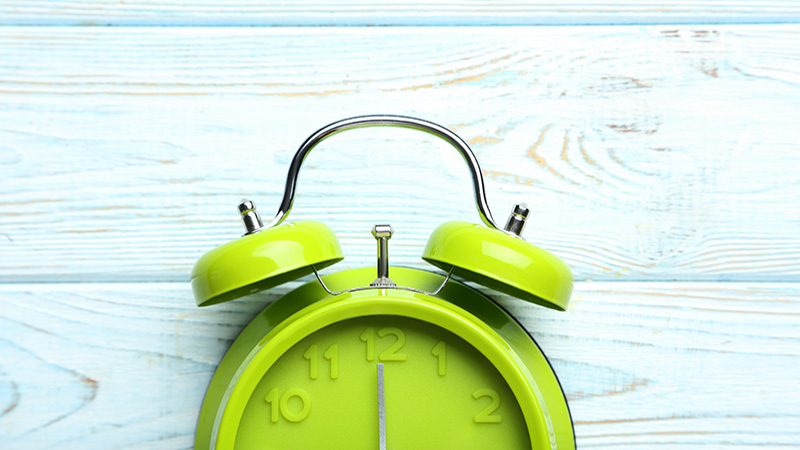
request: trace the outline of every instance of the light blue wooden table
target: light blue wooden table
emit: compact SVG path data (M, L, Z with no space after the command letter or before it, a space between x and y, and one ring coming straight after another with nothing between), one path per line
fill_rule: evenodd
M567 259L578 280L571 310L558 314L500 295L501 301L533 334L553 363L571 403L579 448L669 449L800 448L800 3L796 1L673 1L670 6L643 0L539 2L316 2L101 0L7 0L0 3L0 189L0 449L190 449L200 402L217 362L239 331L262 307L298 284L201 310L195 307L187 278L200 254L242 233L234 207L243 195L255 199L267 217L278 204L289 160L303 139L317 128L339 118L368 113L406 114L442 123L468 140L481 161L492 207L500 217L516 201L526 201L534 209L525 237ZM396 230L392 250L393 263L424 268L419 256L429 232L448 218L475 221L466 169L453 149L413 131L372 129L349 133L329 140L307 160L292 218L322 219L338 233L347 258L340 268L375 264L371 224L388 221Z

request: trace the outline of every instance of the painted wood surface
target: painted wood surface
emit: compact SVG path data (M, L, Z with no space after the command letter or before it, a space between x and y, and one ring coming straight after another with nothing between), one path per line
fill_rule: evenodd
M289 162L298 145L318 127L346 116L377 112L407 114L439 122L461 134L474 148L487 180L489 202L501 222L514 202L525 201L534 209L525 237L567 259L579 280L797 281L800 270L800 151L797 123L800 113L800 25L772 26L451 28L0 28L0 280L8 282L69 281L185 281L197 256L242 233L234 207L243 195L254 199L268 218L279 203ZM292 219L314 218L328 222L339 236L350 266L373 265L375 245L368 232L373 223L387 221L395 226L393 262L417 266L426 238L437 224L450 219L476 220L466 169L454 150L414 131L371 129L339 135L312 152L301 175Z
M800 371L800 284L754 283L578 283L571 310L559 313L507 298L501 302L525 325L548 355L567 393L576 429L578 448L698 449L756 447L783 449L800 447L800 390L796 389ZM97 449L124 448L191 448L195 422L205 389L217 363L235 336L264 305L288 288L205 309L195 309L187 283L67 284L0 285L0 447L7 450L66 448Z
M186 26L229 25L265 25L270 26L305 25L517 25L566 24L728 23L797 22L800 17L800 4L795 0L747 1L715 0L681 0L669 2L650 0L596 0L549 2L520 0L485 1L457 0L434 2L404 2L353 0L344 1L324 0L285 2L258 0L242 0L235 2L220 0L195 0L190 2L171 0L74 0L66 1L44 0L6 0L0 7L0 24L25 25L182 25Z
M187 280L193 262L205 251L242 233L233 207L243 195L254 198L268 218L279 201L289 160L305 137L323 124L351 115L386 112L420 116L452 128L470 142L481 163L494 213L501 222L512 203L527 200L534 212L525 237L567 259L579 280L607 280L578 283L571 310L560 314L504 297L500 301L528 328L551 359L570 401L580 448L723 449L746 447L800 448L800 170L800 24L800 7L798 1L653 1L376 3L358 0L282 3L255 1L6 1L0 8L0 86L0 449L98 448L189 449L202 396L219 359L240 330L262 307L298 283L232 303L197 310ZM293 219L317 218L329 223L339 236L348 259L336 268L374 265L374 241L367 231L376 221L393 223L392 263L417 266L428 233L444 219L476 220L465 167L452 148L408 130L364 130L335 137L313 152L302 174ZM424 27L430 25L630 24L625 27ZM402 28L312 28L318 25L422 25ZM109 29L57 25L135 25ZM729 22L773 25L722 26Z

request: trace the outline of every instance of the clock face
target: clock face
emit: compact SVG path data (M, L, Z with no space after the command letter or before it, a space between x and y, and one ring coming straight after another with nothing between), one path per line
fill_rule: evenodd
M519 405L507 383L487 359L477 350L455 334L430 323L405 317L384 315L350 318L325 327L305 337L280 356L261 379L247 402L236 436L236 449L320 449L379 450L379 429L384 428L386 448L392 450L433 448L442 449L532 449L529 434ZM379 376L382 371L383 408L379 408Z
M209 385L198 420L195 448L208 450L259 449L267 450L346 449L392 450L434 448L441 449L541 449L575 450L574 435L566 400L549 363L525 330L495 303L478 292L451 280L437 297L402 289L366 289L330 296L312 281L281 297L252 320L226 353ZM394 268L393 279L400 283L429 291L441 285L443 276L408 268ZM374 277L374 270L358 269L325 276L326 284L349 286L368 284Z

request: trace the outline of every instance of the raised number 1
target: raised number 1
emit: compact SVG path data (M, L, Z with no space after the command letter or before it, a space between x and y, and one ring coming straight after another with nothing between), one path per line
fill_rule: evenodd
M265 401L270 404L270 419L272 423L277 423L279 419L279 404L280 394L277 388L273 388L268 394L265 398Z
M433 355L438 357L438 373L441 377L446 375L446 345L444 341L440 341L432 350Z
M330 346L326 352L324 353L324 357L330 361L330 375L331 379L337 379L339 375L338 346L335 344Z
M310 378L315 381L318 377L318 349L317 345L311 345L304 354L304 358L308 360L310 365Z
M374 328L369 327L361 334L360 339L366 343L366 359L369 361L374 361L375 357L375 345L374 347L375 335Z

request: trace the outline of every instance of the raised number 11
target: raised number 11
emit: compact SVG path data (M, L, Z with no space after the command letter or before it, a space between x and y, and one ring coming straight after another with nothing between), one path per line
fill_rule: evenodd
M323 356L330 362L330 379L338 379L339 373L338 346L333 343L325 352ZM303 357L309 361L309 375L312 380L316 380L318 377L318 345L311 345L304 354Z

